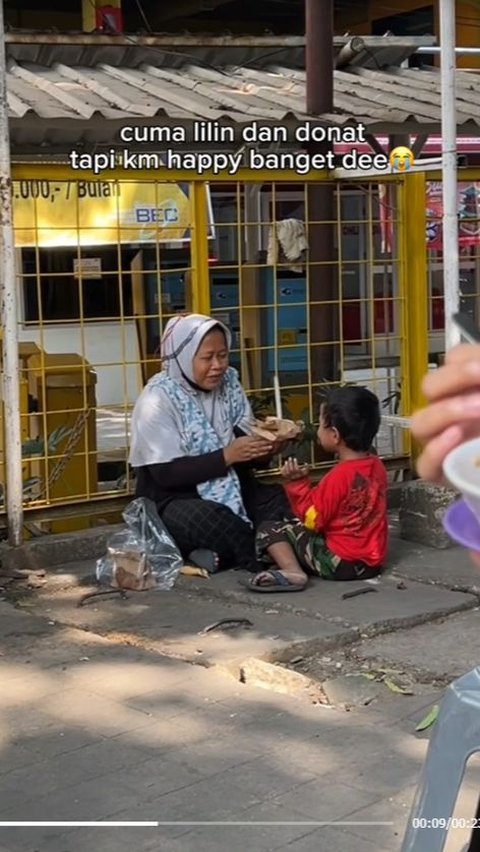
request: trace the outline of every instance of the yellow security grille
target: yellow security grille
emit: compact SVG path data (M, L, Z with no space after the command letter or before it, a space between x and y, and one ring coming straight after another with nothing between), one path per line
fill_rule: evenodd
M22 367L25 505L34 507L86 502L95 498L132 493L132 477L128 467L129 421L134 402L145 382L159 369L159 342L166 321L175 313L193 310L212 314L231 327L234 341L232 358L257 413L274 413L273 378L278 374L284 415L307 422L310 439L315 433L322 391L340 382L367 385L380 397L386 414L410 413L413 404L411 388L417 366L409 355L408 333L415 315L415 283L409 271L407 209L413 196L405 180L329 182L323 178L307 182L295 175L242 173L241 180L184 181L181 173L161 182L145 172L134 180L84 178L59 167L18 167L14 175L15 228L20 313L18 326ZM407 449L402 432L389 421L380 432L377 450L385 459L403 458ZM327 461L309 439L299 448L301 456L320 466Z

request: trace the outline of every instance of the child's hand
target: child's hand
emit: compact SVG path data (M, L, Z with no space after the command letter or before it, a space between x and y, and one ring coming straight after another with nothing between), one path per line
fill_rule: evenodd
M308 477L310 470L309 464L299 465L297 458L288 458L282 469L282 475L285 480L292 481L302 479Z

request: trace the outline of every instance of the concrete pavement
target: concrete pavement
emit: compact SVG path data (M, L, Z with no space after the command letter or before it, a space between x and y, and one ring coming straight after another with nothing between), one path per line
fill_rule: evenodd
M152 820L177 824L155 829L0 829L0 845L12 852L77 852L136 849L140 850L241 849L275 849L318 848L361 849L392 850L406 816L404 808L393 816L389 803L390 796L414 785L426 743L410 734L408 754L404 748L405 731L395 722L358 713L353 728L349 715L261 690L249 689L209 669L164 658L156 652L126 646L74 628L58 628L29 614L17 613L18 622L3 642L0 669L4 686L0 700L1 761L0 766L0 820ZM372 837L363 839L350 827L319 829L313 822L354 819L355 813L383 805L394 825L378 826ZM397 766L390 779L379 777L378 768L387 752ZM219 825L200 828L193 823L214 821ZM259 824L228 826L227 822ZM432 699L423 695L421 705Z
M90 852L222 850L304 852L396 852L399 848L428 739L415 731L416 724L442 695L442 680L461 674L475 661L476 587L461 551L422 551L422 560L437 572L444 565L441 581L413 579L419 549L398 544L397 566L376 587L379 591L345 601L341 597L347 586L317 581L308 592L296 595L253 595L240 588L235 571L206 581L184 578L172 592L131 594L127 601L101 599L77 609L78 598L88 590L93 561L64 565L48 573L44 588L27 590L14 583L6 587L10 602L0 602L0 821L149 820L166 824L150 828L0 828L0 852ZM390 663L399 670L412 671L413 695L397 695L387 689L369 704L348 711L313 702L308 695L286 695L239 682L242 661L250 657L282 662L297 670L315 654L334 670ZM205 626L225 617L249 618L254 627L198 635ZM458 814L471 812L479 779L474 766ZM468 656L453 653L448 666L443 663L460 628L469 638ZM458 829L447 850L454 852L466 838ZM465 591L450 591L456 585L450 564L461 577ZM420 644L425 673L413 651ZM400 573L407 588L398 588Z

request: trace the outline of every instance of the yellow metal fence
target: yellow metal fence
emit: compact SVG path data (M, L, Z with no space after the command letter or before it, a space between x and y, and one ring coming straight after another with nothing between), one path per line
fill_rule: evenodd
M109 180L74 175L58 167L21 167L14 171L14 201L18 286L25 508L90 502L94 498L131 493L132 477L128 465L129 423L134 402L145 382L159 369L159 343L166 320L176 313L192 310L213 315L230 327L234 340L231 356L257 413L273 413L273 376L278 373L285 415L306 421L313 436L322 392L337 383L366 384L380 397L385 413L409 414L419 402L419 382L427 360L427 333L425 181L421 174L378 181L329 182L321 176L309 183L295 175L249 173L232 182L212 178L207 182L175 175L168 181L153 180L151 174L136 175L134 181L117 174ZM385 459L404 458L411 450L404 432L386 424L378 435L377 450ZM298 450L306 460L320 466L327 461L309 439ZM4 453L0 463L0 482L4 482Z

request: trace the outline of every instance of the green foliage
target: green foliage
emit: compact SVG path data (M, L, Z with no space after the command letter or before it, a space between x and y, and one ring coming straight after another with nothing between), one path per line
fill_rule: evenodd
M22 457L28 457L44 454L44 443L42 439L37 438L26 441L22 446Z
M248 398L255 418L260 420L265 418L268 416L275 416L275 397L273 393L254 393ZM284 399L282 397L282 407L284 403Z
M415 730L418 732L421 732L430 728L437 720L439 713L440 709L439 705L434 705L430 710L426 717L417 725Z
M72 429L68 427L59 427L50 434L47 441L48 454L52 455L56 453L62 441L71 433ZM36 437L38 438L27 440L22 446L22 456L27 458L32 456L45 455L45 443L43 438Z
M52 432L48 438L48 449L49 453L54 454L57 450L62 441L66 439L72 432L72 428L62 426Z
M22 458L29 458L46 455L45 443L43 438L38 437L33 439L28 440L22 444ZM63 440L69 436L72 431L71 427L62 427L55 430L48 436L47 443L48 454L53 455L57 453L59 447ZM42 484L42 477L35 476L23 481L23 494L26 500L35 499L34 491ZM3 505L4 501L5 490L4 485L0 482L0 505Z

